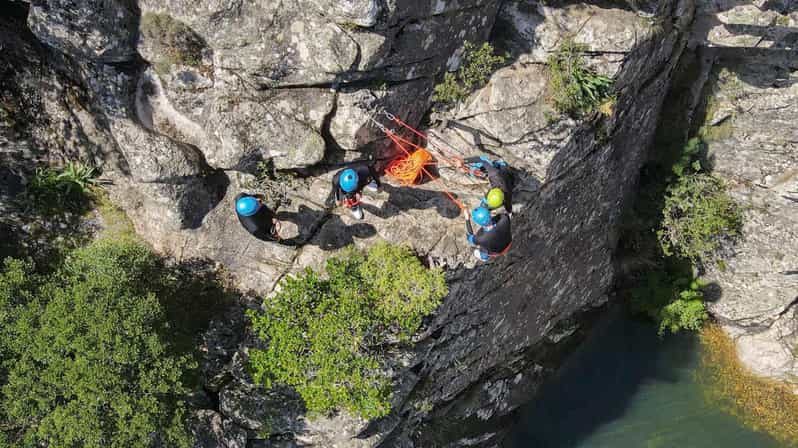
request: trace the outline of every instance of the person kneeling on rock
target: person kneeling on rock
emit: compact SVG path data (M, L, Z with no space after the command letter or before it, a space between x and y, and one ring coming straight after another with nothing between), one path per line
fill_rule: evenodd
M483 177L487 176L490 183L491 188L482 200L482 206L487 207L492 210L504 206L505 211L511 216L513 212L512 207L512 197L513 181L512 174L505 161L499 159L492 162L489 157L484 155L477 157L466 158L464 161L469 170L469 174L474 177Z
M336 205L343 205L348 208L356 219L363 219L364 215L360 202L363 188L368 188L373 191L377 191L381 184L378 176L372 165L365 162L357 162L336 173L332 180L332 187Z
M500 256L506 254L510 249L512 237L511 232L510 218L507 214L503 213L493 217L487 208L482 207L478 207L471 212L470 217L467 210L464 211L466 222L466 230L468 243L477 247L474 252L474 256L483 261L487 261L492 257ZM481 227L476 234L473 231L471 224L471 219Z
M275 218L274 212L267 207L258 197L245 193L241 193L235 197L235 207L238 218L243 227L251 234L260 240L273 242L281 240L278 233L279 223Z

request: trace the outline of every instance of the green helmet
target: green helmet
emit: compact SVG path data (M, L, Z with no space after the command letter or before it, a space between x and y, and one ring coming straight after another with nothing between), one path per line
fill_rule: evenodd
M503 205L504 201L504 194L502 190L498 188L493 188L487 193L486 198L486 203L490 209L495 209Z

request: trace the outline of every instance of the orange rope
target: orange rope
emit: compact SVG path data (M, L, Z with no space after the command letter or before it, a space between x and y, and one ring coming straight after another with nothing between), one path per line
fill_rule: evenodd
M387 174L397 180L403 185L408 186L415 184L421 175L423 167L431 163L432 159L432 155L427 151L423 149L418 149L408 156L395 159L387 166L386 171Z
M463 203L447 190L444 182L439 178L432 175L425 167L431 159L431 156L427 150L419 146L405 140L387 129L383 129L386 135L401 149L405 152L406 157L396 160L389 165L389 169L395 162L397 166L401 164L400 173L403 179L397 178L401 182L405 182L410 175L410 165L414 169L412 181L407 185L414 184L419 175L419 171L425 174L432 180L440 182L443 187L442 191L462 210L466 209ZM416 148L416 151L412 154L403 146L402 141L406 142ZM422 152L422 153L413 159L414 154ZM425 163L418 163L424 159Z
M405 122L397 117L393 116L393 121L409 130L413 133L422 138L426 140L429 145L428 136L425 134L415 129ZM448 163L452 166L457 166L462 165L463 162L461 157L456 154L449 153L441 147L437 147L439 151L447 158L456 159L459 163L454 164ZM438 138L440 141L448 146L453 147L453 146L439 137Z

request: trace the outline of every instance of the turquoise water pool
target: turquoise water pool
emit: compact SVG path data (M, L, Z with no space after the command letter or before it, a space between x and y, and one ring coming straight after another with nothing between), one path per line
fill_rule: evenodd
M706 402L700 384L696 381L699 370L700 346L695 335L678 335L659 338L652 324L634 319L616 310L595 327L588 339L566 363L555 378L545 385L534 401L521 410L518 420L505 444L505 448L774 448L783 446L767 435L752 431L741 425L738 420Z

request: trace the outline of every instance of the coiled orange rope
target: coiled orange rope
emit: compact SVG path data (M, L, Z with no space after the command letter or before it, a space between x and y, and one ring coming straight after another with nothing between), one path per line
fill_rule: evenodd
M385 171L390 176L405 186L413 185L419 182L423 174L425 165L432 165L432 156L427 150L419 148L415 150L412 154L397 158L390 162Z

